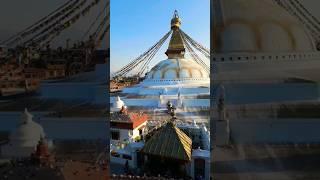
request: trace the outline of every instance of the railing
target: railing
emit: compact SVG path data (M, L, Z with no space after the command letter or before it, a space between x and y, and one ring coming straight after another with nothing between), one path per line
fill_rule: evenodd
M299 61L308 60L312 60L318 58L319 58L320 61L320 53L318 52L309 52L305 53L276 53L278 54L272 53L256 53L253 55L246 53L232 53L225 55L219 54L215 54L212 59L213 62L237 62L250 61L254 62L261 61L270 61L277 60L275 61L290 60L301 60Z
M295 108L295 109L312 108L312 107L316 108L319 106L317 103L309 102L302 103L298 102L285 102L281 103L276 103L260 104L256 104L238 105L226 106L226 109L228 118L232 119L247 118L271 118L278 119L279 117L279 112L280 114L283 110ZM217 112L216 108L215 107L212 111ZM215 117L213 118L217 118L217 113L215 113Z

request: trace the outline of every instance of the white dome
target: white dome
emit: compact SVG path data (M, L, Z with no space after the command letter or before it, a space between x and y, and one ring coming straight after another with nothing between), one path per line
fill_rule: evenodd
M221 11L216 10L215 12L222 12L221 14L216 13L215 15L217 19L217 38L214 39L217 52L221 53L236 52L285 52L310 51L316 51L315 45L309 33L299 21L280 6L269 0L220 0L221 7Z
M225 29L222 33L221 37L222 39L222 48L221 46L222 51L227 52L248 51L256 51L258 47L257 46L255 37L253 29L247 26L240 23L233 23L235 24L231 24L227 27ZM242 38L245 37L247 38Z
M36 147L41 137L45 137L45 134L43 128L37 123L32 120L32 116L26 109L22 116L22 120L18 127L11 133L9 138L10 142L9 141L10 145L18 147Z
M117 98L115 102L114 103L114 108L119 109L121 109L124 105L125 107L125 103L121 100L119 96L117 96Z
M210 75L206 72L204 68L192 60L182 59L168 59L162 61L152 68L150 72L148 74L146 79L149 80L185 80L208 79Z

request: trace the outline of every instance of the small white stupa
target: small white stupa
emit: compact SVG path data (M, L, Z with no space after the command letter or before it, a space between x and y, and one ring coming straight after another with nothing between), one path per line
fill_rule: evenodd
M118 95L115 102L113 102L113 107L112 105L111 111L116 112L120 111L125 105L124 100L123 102L119 96Z
M30 157L31 153L34 152L35 149L40 139L45 137L45 134L43 129L41 125L33 121L33 115L29 113L27 109L25 109L20 122L15 130L10 133L8 145L7 144L1 148L2 155L3 157L14 158L19 158Z

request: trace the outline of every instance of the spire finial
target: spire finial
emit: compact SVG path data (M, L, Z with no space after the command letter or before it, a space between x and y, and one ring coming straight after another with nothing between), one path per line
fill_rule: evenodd
M178 11L176 9L174 12L174 16L172 17L176 18L179 18Z
M178 14L178 11L176 10L175 9L173 18L171 20L171 27L172 33L168 49L165 54L167 55L169 59L182 58L184 58L185 49L184 44L181 33L179 30L181 25L181 20Z
M171 21L171 29L179 29L181 25L181 20L178 14L178 11L176 10L175 9L173 17Z
M33 115L30 113L29 112L27 108L26 107L22 116L22 123L26 123L32 121Z

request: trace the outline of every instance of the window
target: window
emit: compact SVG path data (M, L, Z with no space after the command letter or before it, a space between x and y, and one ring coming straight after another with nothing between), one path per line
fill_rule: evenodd
M119 140L120 138L120 133L117 131L111 131L111 136L112 140Z

